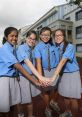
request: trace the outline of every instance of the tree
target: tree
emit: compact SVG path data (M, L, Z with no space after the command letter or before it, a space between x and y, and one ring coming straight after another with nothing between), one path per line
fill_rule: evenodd
M82 0L69 0L69 1L70 4L73 4L78 5L82 10L82 5L81 4ZM68 1L68 0L65 0L67 1Z

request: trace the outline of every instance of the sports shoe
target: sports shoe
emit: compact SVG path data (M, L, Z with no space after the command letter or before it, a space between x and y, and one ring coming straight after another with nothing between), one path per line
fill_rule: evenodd
M50 107L55 111L58 113L60 113L60 109L57 102L54 102L52 99L50 102Z
M60 114L60 116L58 117L72 117L72 113L71 112L67 112L65 111L64 113Z
M23 112L22 114L18 114L18 117L24 117L24 116Z
M46 107L45 112L46 117L52 117L52 110L51 110L47 108Z

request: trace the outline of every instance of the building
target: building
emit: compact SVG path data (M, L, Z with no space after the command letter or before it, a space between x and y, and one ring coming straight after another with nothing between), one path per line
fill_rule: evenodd
M75 44L76 48L76 55L80 57L82 57L82 9L75 5L67 5L65 6L64 7L64 19L67 20L68 20L73 22L72 33L73 43ZM82 6L82 3L81 4Z
M25 31L31 26L29 25L24 27L23 27L20 29L19 30L18 41L18 45L20 45L20 44L25 42L25 37L26 39Z
M64 30L66 35L66 39L70 42L74 43L76 48L76 55L80 57L82 57L82 9L75 5L67 4L63 4L65 5L56 6L54 7L44 15L37 21L29 27L24 31L22 36L25 37L26 33L30 30L34 30L38 33L36 34L39 34L40 29L45 26L49 26L52 30L53 31L57 29L58 28L60 28Z

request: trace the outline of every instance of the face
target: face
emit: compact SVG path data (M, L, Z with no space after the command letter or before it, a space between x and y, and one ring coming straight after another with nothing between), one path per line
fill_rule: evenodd
M26 38L26 43L31 47L35 46L36 40L36 36L33 32L31 35Z
M17 31L13 31L6 37L8 42L12 45L13 45L13 46L17 44L17 42L18 36Z
M46 43L47 42L51 39L50 38L51 35L49 30L45 30L47 31L42 32L40 36L41 40Z
M63 34L61 30L59 30L55 32L55 41L57 44L61 44L64 40L64 38Z

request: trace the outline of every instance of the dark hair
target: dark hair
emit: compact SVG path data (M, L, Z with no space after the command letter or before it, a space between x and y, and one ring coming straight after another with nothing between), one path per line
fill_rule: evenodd
M64 43L63 54L65 52L66 48L69 43L66 39L65 40L64 38ZM55 37L55 33L58 31L61 31L64 37L65 38L65 31L64 30L59 28L60 29L56 29L54 33L54 35Z
M43 32L44 32L48 30L49 32L50 30L50 36L52 33L51 28L47 27L43 27L40 31L40 36L42 33ZM51 36L50 39L48 42L52 45L53 45L53 42Z
M40 30L40 35L43 31L44 33L46 30L50 31L50 34L52 34L52 32L50 28L48 27L44 27Z
M37 40L37 35L36 31L32 30L30 31L28 31L26 35L26 37L31 36L29 35L34 34L36 37Z
M58 31L61 31L65 39L65 31L62 29L59 28L54 31L54 35L55 37L55 33Z
M4 35L2 43L4 44L7 40L6 39L8 36L12 31L16 31L18 35L18 30L16 28L12 27L7 27L4 32Z

